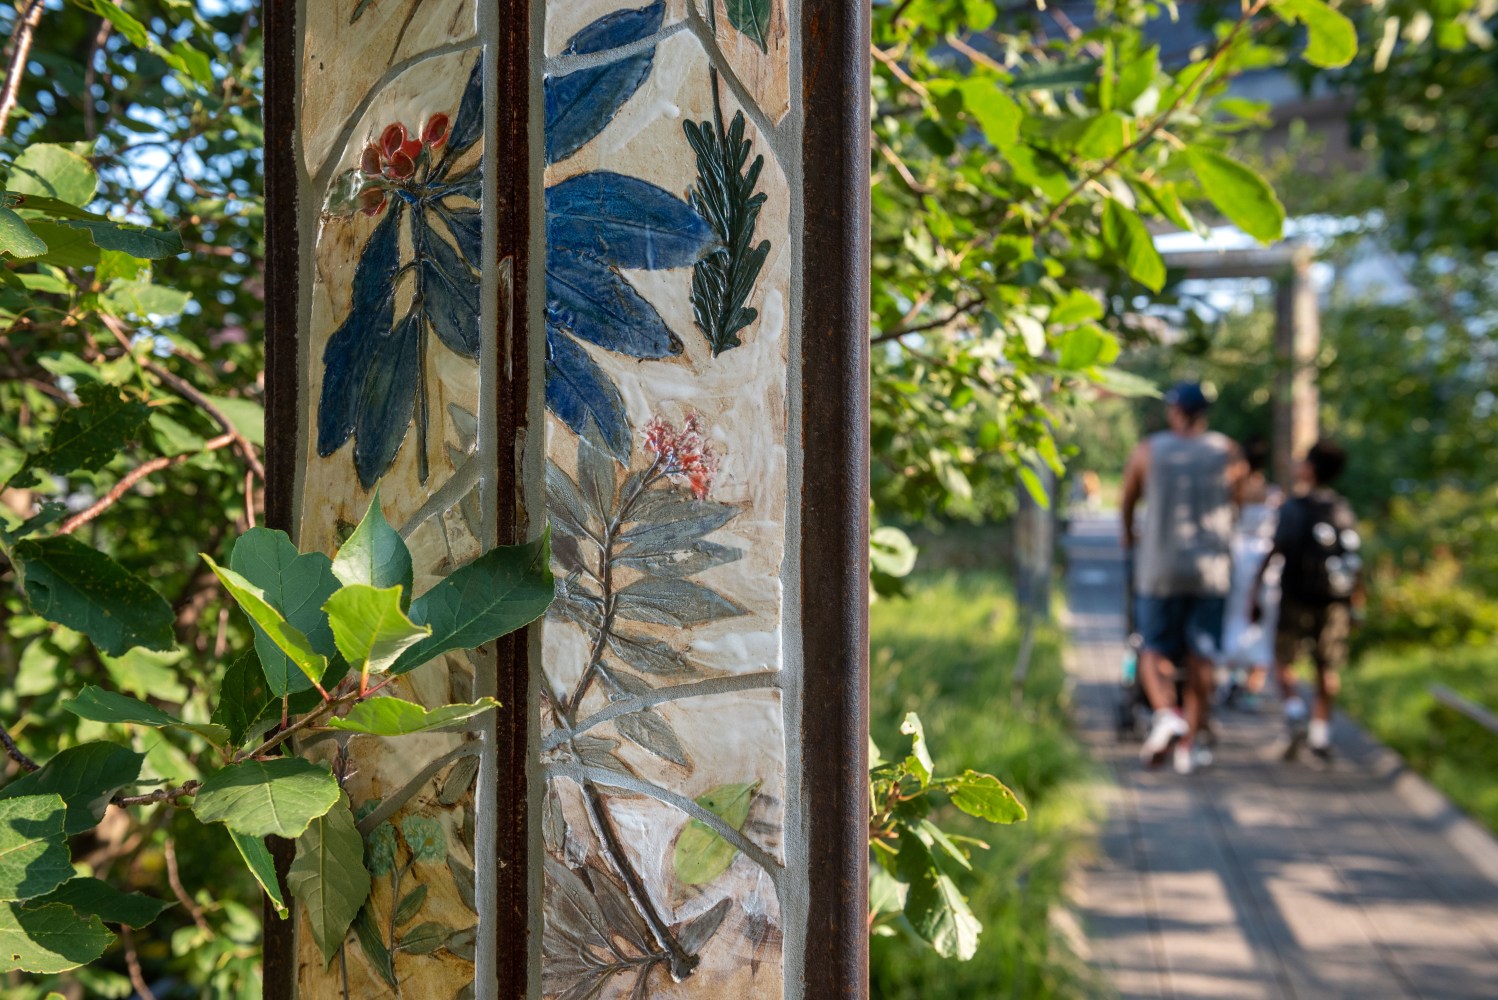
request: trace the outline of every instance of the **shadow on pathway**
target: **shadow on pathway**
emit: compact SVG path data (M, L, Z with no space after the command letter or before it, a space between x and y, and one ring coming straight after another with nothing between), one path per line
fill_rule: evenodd
M1094 959L1125 998L1498 998L1498 843L1344 719L1334 731L1337 765L1325 772L1280 762L1266 753L1279 731L1276 707L1258 714L1218 713L1221 736L1215 765L1189 777L1144 769L1137 761L1137 742L1119 740L1114 727L1123 649L1123 571L1115 516L1074 520L1068 538L1068 671L1076 686L1078 726L1110 780L1100 857L1084 874L1081 908Z

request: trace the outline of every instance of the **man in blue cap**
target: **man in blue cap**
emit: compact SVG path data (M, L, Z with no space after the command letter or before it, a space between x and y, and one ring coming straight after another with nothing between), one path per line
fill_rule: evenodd
M1151 729L1140 755L1149 764L1160 764L1173 747L1176 771L1189 774L1198 763L1193 741L1203 722L1213 686L1213 661L1220 647L1226 597L1231 584L1231 543L1240 489L1248 467L1234 441L1208 428L1209 400L1199 383L1182 382L1165 393L1168 428L1138 444L1125 469L1122 502L1122 543L1133 562L1136 623L1144 644L1139 677L1155 713ZM1177 668L1184 668L1184 707L1176 697ZM1141 499L1145 503L1141 522L1136 529L1135 513Z

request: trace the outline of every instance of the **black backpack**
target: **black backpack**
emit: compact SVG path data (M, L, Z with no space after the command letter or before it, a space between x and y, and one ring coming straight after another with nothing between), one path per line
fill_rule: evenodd
M1339 527L1339 523L1352 520L1345 514L1345 502L1335 494L1313 495L1288 500L1280 515L1286 529L1282 549L1285 560L1282 579L1282 591L1287 598L1303 604L1320 605L1349 601L1353 595L1361 570L1360 539L1353 526Z

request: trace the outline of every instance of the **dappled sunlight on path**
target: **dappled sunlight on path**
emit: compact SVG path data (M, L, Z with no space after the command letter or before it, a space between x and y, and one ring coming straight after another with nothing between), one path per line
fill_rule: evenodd
M1076 686L1077 724L1111 782L1103 789L1108 813L1099 856L1083 875L1081 903L1093 956L1125 998L1477 998L1498 996L1498 843L1344 719L1333 732L1338 758L1327 772L1281 762L1268 751L1279 731L1277 705L1255 713L1219 711L1216 764L1189 777L1141 768L1136 741L1120 740L1114 729L1123 649L1123 573L1115 516L1075 520L1067 539L1070 644L1066 664Z

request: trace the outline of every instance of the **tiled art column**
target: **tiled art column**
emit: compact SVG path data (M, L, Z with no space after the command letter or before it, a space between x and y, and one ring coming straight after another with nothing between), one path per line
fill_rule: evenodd
M267 995L276 997L815 998L863 995L865 824L867 10L835 0L270 0L267 87L272 518L305 548L334 549L375 498L411 543L418 591L490 547L550 531L558 597L545 621L503 646L452 657L402 694L434 706L490 693L503 703L491 730L347 746L348 790L362 817L374 894L337 960L327 964L293 920L267 930Z

